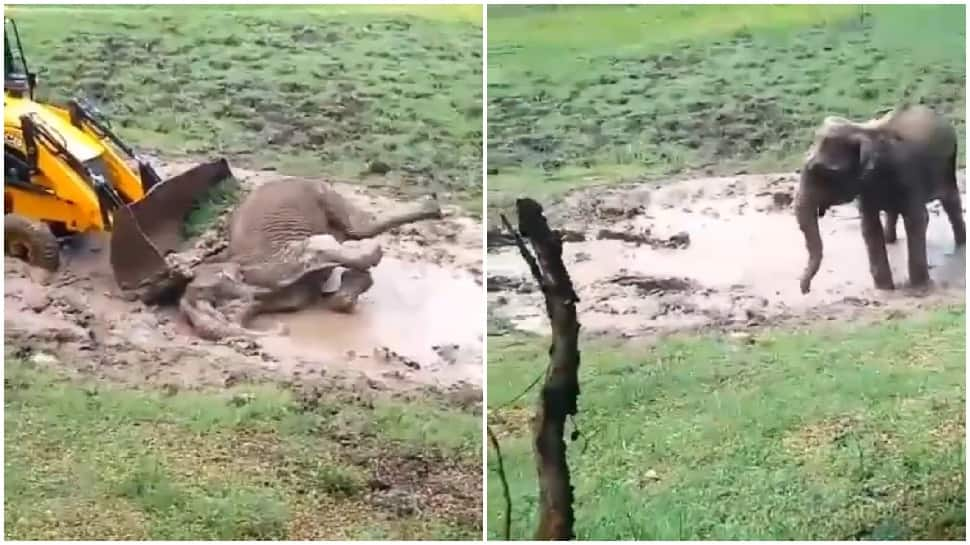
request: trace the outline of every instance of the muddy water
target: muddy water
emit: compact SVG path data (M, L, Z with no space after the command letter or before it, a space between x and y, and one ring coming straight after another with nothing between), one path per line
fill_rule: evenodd
M479 389L482 381L483 305L481 299L481 222L450 208L450 217L440 221L416 223L378 237L386 256L374 272L376 285L362 297L357 312L349 316L318 309L260 318L255 325L261 327L280 320L288 326L289 336L231 340L215 343L199 340L174 307L158 308L127 300L119 291L111 274L106 237L86 236L64 250L62 270L51 277L12 259L5 259L5 340L8 350L43 354L41 360L111 381L137 384L161 384L185 387L234 384L242 380L281 380L289 384L327 385L402 390L432 386L447 390L464 385ZM387 197L355 186L333 184L365 209L374 211L403 205ZM248 188L270 180L284 178L277 173L233 170ZM160 169L179 171L181 166Z
M481 319L483 308L481 287L469 273L426 263L410 263L387 257L373 271L374 287L362 296L354 314L341 314L322 308L289 313L260 316L253 325L266 329L276 323L285 324L288 336L267 339L262 345L285 361L309 359L347 364L371 373L402 372L421 382L447 384L463 381L481 385Z
M548 211L554 226L584 233L586 241L565 244L564 256L581 298L580 311L586 331L610 331L628 335L648 331L771 322L772 318L838 313L841 307L905 305L927 299L902 289L889 293L874 291L856 209L852 204L831 209L820 222L825 249L823 263L808 295L800 294L798 280L807 255L789 203L795 189L792 176L746 176L733 178L703 179L656 187L641 186L576 193ZM965 288L965 252L954 253L952 230L938 203L929 204L928 257L935 286L929 297L962 300ZM518 290L496 290L488 297L494 313L508 319L520 329L543 331L547 329L537 293ZM528 273L516 251L508 248L489 255L489 275L518 279L510 284L518 286ZM690 241L686 248L672 249L656 245L599 238L602 230L629 235L649 234L648 240L666 240L679 233L688 233ZM902 286L908 278L905 231L899 221L899 241L888 248L896 286Z

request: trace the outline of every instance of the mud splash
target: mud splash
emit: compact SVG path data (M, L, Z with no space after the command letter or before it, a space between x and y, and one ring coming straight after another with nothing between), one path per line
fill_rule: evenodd
M581 241L564 244L564 256L581 298L580 309L584 331L629 336L686 329L751 327L791 319L825 319L874 308L899 312L926 305L965 299L965 250L954 253L952 231L938 203L929 204L928 254L934 286L930 293L919 296L904 288L888 294L873 289L856 209L850 205L833 208L820 222L825 256L809 295L801 295L797 282L806 258L803 240L791 210L796 181L793 175L751 176L699 179L659 186L637 186L576 192L548 210L551 225L581 235L569 237ZM510 321L518 329L540 332L548 330L538 293L520 288L529 282L526 269L514 248L503 248L489 254L489 303L493 315ZM896 286L903 286L907 278L905 234L900 221L900 240L888 248ZM516 290L495 286L519 286Z
M66 249L63 270L50 276L14 260L5 258L5 338L7 350L82 373L129 384L159 384L180 388L214 385L227 386L246 380L274 380L288 383L403 391L432 388L441 391L480 389L482 380L481 224L451 208L445 220L410 225L379 237L386 257L374 271L376 285L361 299L359 311L348 316L318 309L258 318L257 327L281 321L290 329L288 336L229 340L217 344L199 340L173 308L150 308L122 297L111 274L105 237L83 236ZM355 186L333 184L367 210L401 205L388 198ZM245 188L283 177L275 173L233 169ZM184 165L166 164L160 171L178 171Z

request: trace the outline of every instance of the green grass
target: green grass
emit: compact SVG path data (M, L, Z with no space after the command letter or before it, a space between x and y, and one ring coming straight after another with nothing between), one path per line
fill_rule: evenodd
M580 539L707 540L760 539L836 540L862 538L923 539L963 539L965 532L965 311L962 306L907 320L846 328L757 334L750 343L717 336L674 338L650 347L621 347L589 342L583 348L578 426L582 437L568 446L576 491L576 530ZM535 392L510 405L504 404L522 391L548 361L545 339L503 339L489 344L488 392L491 424L500 434L513 501L513 534L518 539L530 537L535 528L536 480L528 430ZM503 525L503 504L493 453L489 453L488 528L493 539Z
M270 386L246 386L215 394L186 392L169 395L63 381L21 360L8 358L5 363L4 513L6 539L190 539L213 540L258 539L349 539L376 533L395 539L480 539L480 504L474 499L459 501L450 510L431 507L403 514L370 499L373 478L390 479L394 489L416 491L417 496L446 494L452 485L463 491L481 481L480 417L427 403L378 401L371 407L339 400L340 395L312 410L303 410L290 393Z
M219 217L232 209L239 201L242 195L242 186L238 179L233 177L222 181L197 198L185 218L183 225L183 236L187 239L199 236L205 232Z
M489 202L501 206L512 193L546 197L583 185L702 172L717 174L795 169L809 144L813 130L827 114L867 120L904 100L928 103L955 121L962 143L965 117L965 6L867 6L863 18L860 6L489 6L488 136Z
M166 157L224 155L242 166L277 169L286 174L341 177L416 192L437 191L460 202L481 194L482 31L480 6L184 6L7 6L4 13L17 21L31 69L39 73L41 98L59 101L81 95L95 102L115 124L122 136L141 149L158 151ZM368 174L371 163L384 162L391 170L386 175Z

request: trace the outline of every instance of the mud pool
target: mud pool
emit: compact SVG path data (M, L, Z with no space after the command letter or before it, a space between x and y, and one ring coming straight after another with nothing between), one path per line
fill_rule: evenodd
M8 352L83 374L131 384L160 384L183 388L211 385L229 386L244 380L268 379L297 384L352 384L374 389L405 390L430 387L444 391L482 387L481 225L456 209L447 208L445 220L408 225L378 238L386 253L382 262L373 270L375 286L361 298L357 313L340 314L320 309L258 317L252 327L259 329L280 322L287 326L287 335L209 342L198 339L174 308L150 307L124 298L111 276L105 239L86 236L65 250L62 270L51 276L12 259L5 259L5 336ZM341 192L368 209L401 205L388 198L351 185L334 184ZM233 170L247 188L281 176L276 173ZM167 165L161 171L179 171L184 165Z
M753 327L787 320L831 319L874 309L905 313L907 309L949 301L963 301L965 292L965 249L955 253L951 228L938 202L929 204L928 255L934 286L928 293L916 293L904 287L907 279L905 231L899 221L899 240L888 248L897 290L887 293L873 289L855 205L833 207L820 222L824 249L823 263L808 295L801 294L797 282L808 256L791 208L797 179L795 175L750 175L579 191L546 208L551 225L567 232L563 255L581 299L579 311L584 331L628 336L688 329ZM541 299L515 247L502 247L488 254L488 289L491 314L525 331L548 332ZM965 185L962 173L959 182L965 198Z
M319 357L330 360L354 362L355 368L380 373L395 369L410 372L412 377L433 383L452 383L481 375L481 354L474 348L481 345L481 318L483 307L480 284L469 274L426 263L409 263L391 258L382 261L373 271L375 286L362 296L354 314L340 314L321 308L292 313L263 315L256 319L254 325L268 328L275 323L283 323L288 331L287 337L272 337L264 341L265 348L273 353L290 355L286 360Z

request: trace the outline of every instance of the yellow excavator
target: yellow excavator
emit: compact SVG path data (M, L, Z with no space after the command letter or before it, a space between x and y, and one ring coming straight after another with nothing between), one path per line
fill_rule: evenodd
M131 288L167 268L164 256L180 244L183 221L198 199L219 182L230 177L231 172L225 159L204 163L168 180L162 180L152 166L119 138L103 115L84 100L74 99L62 107L35 101L36 74L29 71L17 27L13 20L4 17L4 253L49 270L58 270L60 263L60 239L92 232L110 232L110 260L116 280L122 288Z

